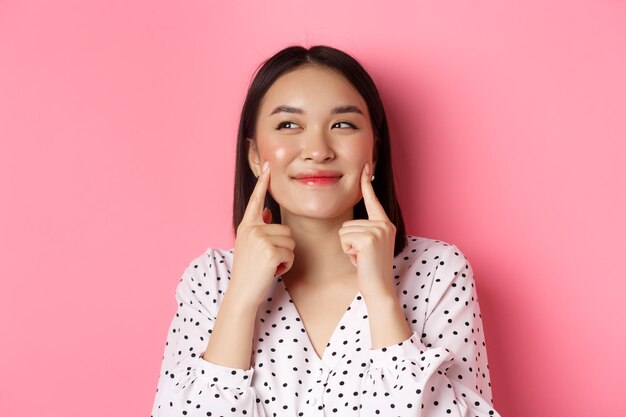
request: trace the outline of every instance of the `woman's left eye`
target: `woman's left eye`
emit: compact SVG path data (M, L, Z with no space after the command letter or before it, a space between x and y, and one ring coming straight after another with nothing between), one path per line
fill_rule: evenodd
M356 126L351 123L347 122L337 122L333 124L331 128L339 127L340 128L351 128L356 129Z
M290 129L294 129L298 127L299 127L296 123L289 121L282 121L284 122L280 122L276 127L277 130L284 129L282 128Z

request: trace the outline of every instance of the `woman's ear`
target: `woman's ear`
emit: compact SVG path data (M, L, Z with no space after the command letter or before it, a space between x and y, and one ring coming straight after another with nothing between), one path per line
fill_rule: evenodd
M256 145L254 140L249 138L245 138L248 143L248 161L250 168L256 177L260 176L261 170L260 163L260 159Z

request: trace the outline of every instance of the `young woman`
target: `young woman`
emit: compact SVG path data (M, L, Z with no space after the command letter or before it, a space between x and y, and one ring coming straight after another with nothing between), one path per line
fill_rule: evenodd
M238 134L234 207L235 249L208 249L188 265L175 291L179 307L169 329L152 416L493 416L487 357L472 269L456 245L406 234L394 187L388 129L383 106L372 79L355 59L333 47L288 47L267 60L257 72L245 99Z

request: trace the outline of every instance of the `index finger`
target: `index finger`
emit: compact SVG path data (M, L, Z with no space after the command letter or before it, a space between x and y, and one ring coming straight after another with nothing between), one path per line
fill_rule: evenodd
M370 220L389 220L384 209L377 198L371 182L370 170L366 169L369 167L369 163L366 163L361 174L361 188L364 202L367 213Z
M262 214L266 195L270 178L270 174L269 163L266 161L263 166L263 170L256 183L251 195L243 217L242 221L255 222L263 222Z

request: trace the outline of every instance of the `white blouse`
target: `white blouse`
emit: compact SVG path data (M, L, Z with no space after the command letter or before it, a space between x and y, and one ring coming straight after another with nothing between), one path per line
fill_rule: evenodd
M269 298L259 306L253 344L252 367L247 370L224 367L202 359L224 294L228 287L234 250L209 249L191 262L184 272L175 292L178 308L168 332L152 416L403 416L499 416L493 408L485 342L472 269L466 258L455 245L422 237L408 236L408 246L394 258L394 277L400 302L413 335L405 341L380 349L371 349L367 307L360 293L354 298L335 329L321 358L316 353L281 277L277 277Z

